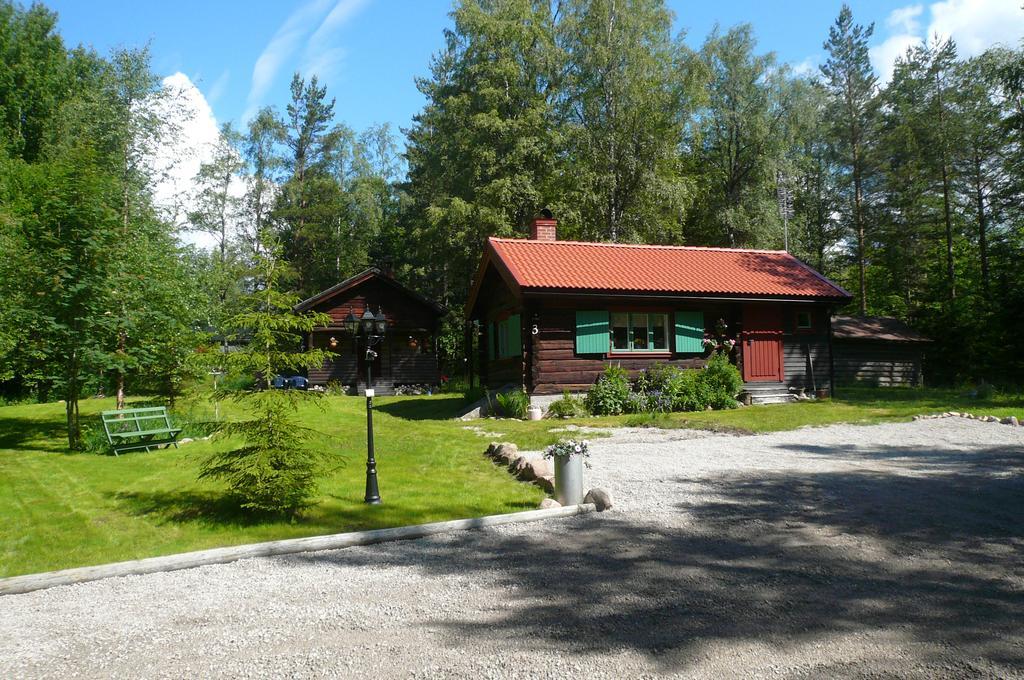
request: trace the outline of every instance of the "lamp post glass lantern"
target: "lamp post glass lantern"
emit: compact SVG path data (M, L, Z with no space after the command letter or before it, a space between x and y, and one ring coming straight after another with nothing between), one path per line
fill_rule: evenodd
M374 447L373 420L373 400L374 394L372 378L372 363L379 354L372 348L383 341L386 335L387 327L386 318L381 308L375 316L368 307L359 319L350 311L344 322L345 327L353 336L358 354L360 341L365 345L366 380L365 390L367 413L367 470L366 475L365 502L371 504L381 504L378 487Z

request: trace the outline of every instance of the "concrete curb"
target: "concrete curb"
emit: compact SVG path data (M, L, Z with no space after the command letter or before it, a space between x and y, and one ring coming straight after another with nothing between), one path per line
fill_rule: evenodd
M400 540L414 539L444 533L574 516L596 511L594 503L572 506L537 510L376 530L292 539L212 549L144 559L11 577L0 579L0 596L26 593L58 586L75 584L115 577L181 570L207 565L228 563L248 558L329 550Z

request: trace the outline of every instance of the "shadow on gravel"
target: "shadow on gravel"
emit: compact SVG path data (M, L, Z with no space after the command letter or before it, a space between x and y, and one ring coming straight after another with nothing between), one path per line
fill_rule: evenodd
M853 460L897 463L900 468L913 471L963 473L973 475L999 471L1024 473L1024 446L1016 448L1008 446L966 450L931 447L849 444L842 446L801 445L788 445L778 447L786 450L848 461Z
M755 479L738 476L701 480L712 493L707 502L678 506L680 524L669 514L663 523L635 520L615 512L568 521L560 534L470 532L409 545L385 544L366 551L339 551L297 557L320 563L411 566L439 579L477 572L503 590L506 605L468 614L461 620L438 619L436 626L449 626L466 645L501 640L570 652L638 650L667 672L684 669L716 642L758 642L780 648L802 643L827 644L838 635L874 632L894 643L870 654L880 660L871 668L852 667L822 651L817 674L1001 674L1024 663L1024 595L1020 557L1024 542L1024 485L1020 457L1005 449L988 449L973 457L990 462L976 468L966 463L957 474L943 470L953 452L900 450L899 455L934 462L934 474L913 476L867 472L780 474ZM681 479L656 486L666 489L695 481Z

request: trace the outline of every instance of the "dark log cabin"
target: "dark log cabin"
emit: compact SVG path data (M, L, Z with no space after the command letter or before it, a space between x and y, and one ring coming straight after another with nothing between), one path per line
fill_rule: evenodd
M932 340L917 332L901 321L890 317L860 317L838 316L832 319L833 332L835 375L838 384L860 384L885 387L908 386L915 387L924 385L923 365L925 350Z
M557 241L555 220L538 218L531 227L531 239L488 239L466 308L466 318L478 332L480 377L487 387L521 386L541 405L551 400L545 395L587 391L608 363L618 363L634 373L658 361L685 368L702 368L708 355L703 339L716 335L716 326L724 322L728 338L739 341L731 356L742 372L746 388L759 402L788 399L792 388L831 389L831 312L851 299L849 293L785 251L615 244Z
M295 309L299 312L311 310L328 314L331 318L330 325L316 329L305 338L306 347L325 349L338 354L318 369L310 369L308 378L311 385L324 385L334 381L354 392L365 386L366 374L365 346L361 344L357 348L355 338L345 330L344 321L350 312L360 318L368 308L375 314L380 310L384 313L388 326L385 341L374 347L378 355L371 365L374 387L378 394L393 394L396 387L404 385L436 385L440 379L435 343L441 317L447 312L443 307L404 286L380 268L372 267L298 304Z

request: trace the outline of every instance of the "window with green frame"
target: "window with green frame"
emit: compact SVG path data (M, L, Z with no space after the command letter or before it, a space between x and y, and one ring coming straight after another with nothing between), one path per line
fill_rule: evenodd
M521 318L518 313L491 325L495 330L494 355L488 358L503 359L520 356L522 351L521 336Z
M669 351L668 328L668 314L645 312L612 312L609 316L609 324L612 352L665 352Z

